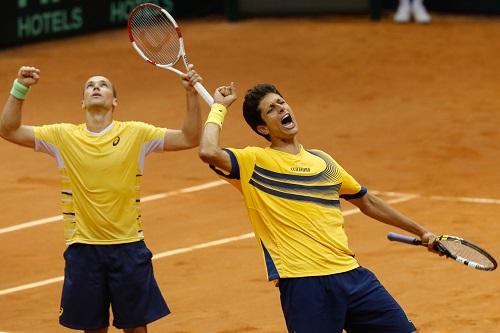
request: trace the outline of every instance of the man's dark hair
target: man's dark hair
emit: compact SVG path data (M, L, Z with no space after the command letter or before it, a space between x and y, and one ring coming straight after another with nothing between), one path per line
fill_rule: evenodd
M283 97L274 85L266 83L261 84L257 84L252 88L248 90L245 96L243 104L243 115L248 125L258 134L264 137L270 142L270 136L262 134L257 130L257 125L265 125L265 124L261 117L261 113L259 107L260 102L266 95L270 93L274 93L282 97Z

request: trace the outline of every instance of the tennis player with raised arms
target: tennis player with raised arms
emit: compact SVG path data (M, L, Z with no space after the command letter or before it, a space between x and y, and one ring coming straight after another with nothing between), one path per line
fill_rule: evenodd
M22 124L22 107L29 89L39 81L40 71L36 67L22 66L19 71L0 118L0 135L7 140L19 145L50 154L55 158L61 179L61 191L65 242L69 245L64 253L65 263L65 273L59 321L64 326L93 333L104 333L108 331L110 304L113 311L113 325L127 333L147 333L147 324L164 316L170 312L153 275L152 254L145 244L140 210L140 187L146 156L153 152L171 151L192 148L198 145L201 132L201 119L198 95L193 85L202 81L191 65L181 81L187 96L187 110L182 129L167 129L140 122L112 120L118 104L115 86L108 78L100 75L91 77L85 82L81 106L85 116L85 123L77 125L64 123L42 126L30 126Z
M417 331L415 327L395 300L368 269L360 266L348 244L340 208L340 198L347 199L368 216L416 235L432 251L434 234L393 208L362 186L327 153L316 149L305 149L298 140L299 127L295 113L279 91L272 84L258 84L248 91L243 102L243 116L251 129L271 142L268 147L222 148L220 144L220 135L227 109L236 99L235 85L219 87L215 92L213 105L206 122L199 149L200 158L236 187L242 194L257 242L262 251L269 280L275 281L279 287L282 308L289 333L341 333L344 328L349 333L409 333Z

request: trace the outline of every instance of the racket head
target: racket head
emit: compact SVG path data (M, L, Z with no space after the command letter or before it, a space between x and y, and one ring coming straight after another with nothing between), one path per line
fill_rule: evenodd
M435 249L447 256L465 265L480 270L491 271L497 269L497 262L489 253L480 247L460 237L447 235L441 235L436 238L434 242Z
M184 54L184 47L182 34L174 18L165 10L161 7L151 3L142 3L133 9L130 14L128 20L128 30L129 38L134 48L141 57L150 63L161 67L166 66L172 67Z

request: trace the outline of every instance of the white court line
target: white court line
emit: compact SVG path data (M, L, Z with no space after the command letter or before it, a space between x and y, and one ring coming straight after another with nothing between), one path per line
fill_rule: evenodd
M13 226L2 228L0 230L0 234L16 231L21 229L28 228L35 226L49 223L58 221L62 219L61 215L56 215L58 216L54 216L37 220L32 221L30 222L19 224Z
M184 193L189 193L203 190L215 187L229 183L223 180L219 180L203 184L185 188L178 190L148 196L141 198L141 202L147 202L161 199L173 196ZM60 221L62 220L62 216L60 215L50 217L19 224L8 227L0 228L0 234L2 234L20 230L44 224Z
M31 289L47 285L63 281L65 277L61 276L56 277L36 282L23 285L6 289L0 290L0 295L4 295L13 293L24 290Z
M254 232L251 233L247 233L237 236L230 237L186 247L180 248L159 253L153 256L153 260L190 252L197 250L230 243L254 237ZM0 296L43 286L60 282L64 280L63 276L56 277L40 281L6 289L0 290ZM412 200L418 196L413 195L407 195L407 196L386 201L389 203L392 204ZM355 209L350 209L342 212L343 216L347 216L356 214L360 212L356 207Z
M487 204L493 204L500 205L500 199L489 198L473 197L464 197L442 196L433 195L429 196L425 196L418 194L412 194L399 192L395 192L387 191L389 192L379 191L373 190L372 193L378 195L383 195L391 197L399 197L409 195L414 195L419 198L434 200L439 201L464 202L463 203Z
M500 200L499 199L487 198L482 198L460 197L438 196L430 196L429 199L434 200L447 201L451 201L468 203L489 204L500 204Z
M254 236L254 232L248 233L237 236L230 237L217 240L199 244L189 247L181 248L168 251L159 253L153 256L153 260L184 253L193 251L199 249L207 248L233 242L250 238ZM1 290L0 293L1 296Z

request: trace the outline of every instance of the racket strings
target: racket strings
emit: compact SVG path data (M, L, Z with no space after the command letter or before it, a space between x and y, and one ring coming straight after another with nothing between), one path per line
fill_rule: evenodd
M481 252L474 248L462 243L462 242L454 240L441 240L440 242L442 246L444 246L452 255L463 258L470 262L473 262L486 267L494 265L490 258Z
M137 11L130 21L130 29L137 47L142 51L147 58L156 63L166 65L173 64L178 60L180 47L180 42L176 27L165 15L162 11L154 8L144 7Z

